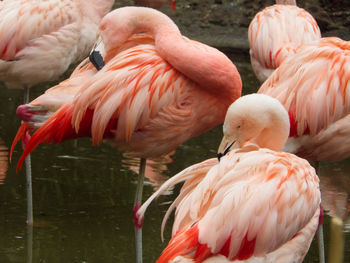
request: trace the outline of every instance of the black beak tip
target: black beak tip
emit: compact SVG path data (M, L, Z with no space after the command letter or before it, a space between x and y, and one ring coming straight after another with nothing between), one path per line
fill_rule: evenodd
M220 159L225 155L222 153L218 153L217 156L219 163L220 161Z
M97 70L101 70L104 67L105 63L102 56L101 55L99 51L94 50L90 53L89 58L90 62L92 63Z
M227 154L230 150L232 146L235 142L234 140L224 151L223 153L218 153L217 156L219 163L220 161L220 159Z

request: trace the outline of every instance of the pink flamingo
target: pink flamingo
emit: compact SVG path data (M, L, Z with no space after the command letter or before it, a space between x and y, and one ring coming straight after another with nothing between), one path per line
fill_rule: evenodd
M319 39L321 36L320 30L314 18L306 11L296 6L295 0L276 0L276 5L270 6L256 14L249 27L248 31L248 35L250 46L250 53L251 63L256 76L261 82L265 81L272 72L289 56L295 53L295 49L300 45L306 43Z
M12 1L0 1L0 15L1 19L0 24L1 39L0 46L0 80L4 81L9 88L29 88L39 83L57 79L63 73L67 70L70 64L75 63L83 59L88 54L97 38L98 28L99 23L104 15L110 10L114 2L113 0L92 0L78 1L68 0L58 1L52 0L39 2L34 0L16 0Z
M180 193L168 210L163 220L162 229L172 210L176 208L172 234L172 238L157 262L248 262L252 263L261 262L301 262L308 250L319 223L320 207L320 199L319 180L314 170L307 161L292 154L279 151L287 140L289 131L288 113L277 100L262 94L252 94L237 99L228 109L223 128L224 136L219 148L219 162L213 158L191 166L171 178L141 206L138 212L139 219L142 220L144 212L152 200L170 187L180 182L185 181Z
M283 63L268 79L261 87L258 92L271 96L279 100L288 111L291 125L289 138L284 149L310 161L315 161L318 168L318 161L340 161L350 156L350 151L347 146L350 140L349 118L350 120L349 87L348 83L350 76L350 43L337 38L323 38L318 41L299 47L294 55L286 59ZM324 262L322 241L319 241L320 249L320 261ZM320 227L318 237L322 240L322 227Z
M24 102L29 103L29 88L39 83L57 79L63 73L67 70L70 64L75 63L82 59L88 54L97 38L98 25L103 16L110 10L114 2L113 0L88 0L82 1L64 0L60 1L52 0L45 1L25 0L14 0L10 1L0 1L0 81L4 81L9 88L24 88ZM27 192L27 224L33 224L31 179L30 164L30 155L26 160Z
M348 146L350 142L350 92L349 88L350 70L350 42L333 37L331 38L323 38L318 41L304 45L297 49L296 54L286 60L268 79L261 87L258 92L271 96L279 100L289 113L290 121L290 136L284 149L310 161L340 161L350 156L350 150Z
M135 201L135 213L141 204L144 166L147 158L160 156L174 150L179 144L212 128L221 123L230 104L240 96L242 83L237 69L225 55L216 49L183 37L177 27L169 17L153 9L138 7L126 7L115 10L104 17L100 25L100 34L103 40L96 48L104 50L101 55L96 49L91 54L90 58L93 63L83 62L72 76L64 84L79 85L80 88L73 101L68 102L50 117L34 134L27 144L18 165L20 167L25 157L41 142L59 143L64 140L85 136L91 137L94 145L99 145L104 138L113 143L117 148L141 159L139 181ZM18 112L20 116L25 115L27 123L23 123L14 142L30 128L30 117L33 108L24 106ZM137 247L141 248L141 224L135 225L138 243ZM83 81L76 81L80 76L85 76ZM47 114L44 108L39 114ZM34 109L40 112L40 106Z

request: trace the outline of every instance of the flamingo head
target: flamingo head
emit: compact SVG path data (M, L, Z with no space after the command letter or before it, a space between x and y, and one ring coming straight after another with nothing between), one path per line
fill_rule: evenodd
M263 94L249 94L238 99L228 108L223 127L223 133L224 135L218 150L218 157L221 157L230 151L231 149L240 148L249 142L257 145L262 148L268 148L272 150L280 150L283 146L288 138L289 132L289 118L287 112L278 100Z

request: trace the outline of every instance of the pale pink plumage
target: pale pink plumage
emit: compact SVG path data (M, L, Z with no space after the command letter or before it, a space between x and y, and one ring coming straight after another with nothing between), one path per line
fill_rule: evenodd
M320 30L314 18L306 11L294 5L287 5L277 4L268 7L256 14L249 27L248 32L248 36L250 44L250 51L251 63L256 76L261 82L265 81L272 72L289 56L295 53L295 49L300 45L319 39L321 36Z
M254 94L240 98L234 104L236 108L230 107L224 123L224 138L218 152L227 148L226 138L235 138L231 147L238 148L229 152L219 162L215 159L210 159L190 167L169 179L158 191L151 196L139 210L138 215L142 216L150 202L157 196L170 187L180 182L185 181L179 195L169 209L164 219L166 221L171 211L176 208L173 230L173 237L157 262L255 262L277 262L282 263L301 262L307 252L319 223L320 201L319 181L315 171L307 161L291 154L263 148L251 143L256 138L249 135L258 134L258 138L265 130L274 130L286 139L288 135L288 114L275 99L264 96L265 103L258 107L261 95ZM270 134L270 145L273 149L275 144L274 135ZM240 140L243 133L247 133L250 140ZM272 108L282 113L273 113ZM274 127L277 122L282 124Z
M10 87L23 88L24 86L29 87L44 81L54 80L67 70L70 64L75 63L82 59L88 54L96 40L99 22L102 18L111 8L114 2L113 0L87 0L83 1L75 0L65 0L61 1L57 0L42 1L28 0L0 1L0 80L4 81Z
M350 124L350 92L349 88L350 70L350 43L337 38L324 38L318 41L300 47L294 55L286 60L269 78L261 87L258 92L277 98L282 103L289 113L291 124L290 137L285 149L309 160L316 161L337 161L350 157Z

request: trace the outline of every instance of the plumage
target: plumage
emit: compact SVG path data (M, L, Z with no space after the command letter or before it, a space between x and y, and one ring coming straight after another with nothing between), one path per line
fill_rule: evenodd
M338 161L350 157L350 151L347 146L350 138L350 128L348 124L350 119L350 92L349 88L350 70L350 42L333 37L324 39L299 47L296 54L286 60L269 78L261 87L258 92L274 97L282 103L289 113L291 125L290 132L290 137L285 149L311 161Z
M25 86L30 87L36 84L47 81L56 79L67 70L70 64L78 62L84 58L91 49L93 44L96 40L98 29L98 25L103 16L110 10L114 1L112 0L93 0L81 1L66 0L62 1L56 0L37 1L33 0L0 1L0 80L4 81L8 87L22 88Z
M64 131L55 129L61 120L70 125L65 128L70 131L70 137L91 136L95 145L100 143L106 133L117 147L132 153L138 157L154 157L168 152L184 141L219 124L223 120L228 104L240 93L238 89L232 91L231 99L223 98L213 90L213 94L203 91L200 86L183 75L162 59L157 53L153 45L153 37L141 33L125 43L125 46L133 45L124 50L124 46L120 49L114 50L114 55L106 54L106 66L98 72L90 63L86 64L83 62L81 67L74 72L71 77L32 102L31 106L35 106L39 100L40 105L52 105L51 109L56 109L63 105L60 100L52 102L51 98L56 98L56 92L69 86L73 89L72 95L77 91L73 101L63 109L54 114L38 133L44 132L53 136L48 142L60 143L61 139L52 134ZM43 139L33 134L32 142ZM38 110L42 117L44 107L29 110ZM30 142L26 148L25 153L32 151ZM210 117L204 108L212 108ZM69 94L66 103L74 97ZM112 121L115 125L105 129ZM36 123L30 118L29 124ZM49 110L47 117L52 115ZM231 68L235 70L233 63ZM196 127L192 124L196 122Z
M320 30L315 20L307 11L292 4L277 4L272 6L267 7L258 13L256 15L250 24L248 31L248 35L250 46L250 53L251 63L256 76L261 82L265 81L272 72L289 56L295 53L295 49L300 45L311 42L320 38L321 36Z
M151 201L167 189L180 182L185 181L180 193L169 209L164 219L165 221L172 209L176 208L171 240L157 262L301 262L309 247L319 222L320 204L319 180L314 170L307 161L292 154L267 149L275 145L274 137L270 134L270 144L263 148L254 143L256 137L252 136L256 130L276 129L283 134L285 142L288 135L288 114L276 100L265 96L255 94L240 98L230 106L224 124L224 138L219 148L219 152L228 147L225 138L236 138L231 150L219 160L212 159L193 165L171 178L143 204L138 213L141 219ZM260 100L264 101L263 105L273 105L262 110L256 106ZM253 121L267 115L271 116L261 123L257 123ZM242 133L248 133L248 140L240 140ZM273 125L282 122L281 129ZM248 114L244 108L251 110ZM275 110L282 111L275 114Z

